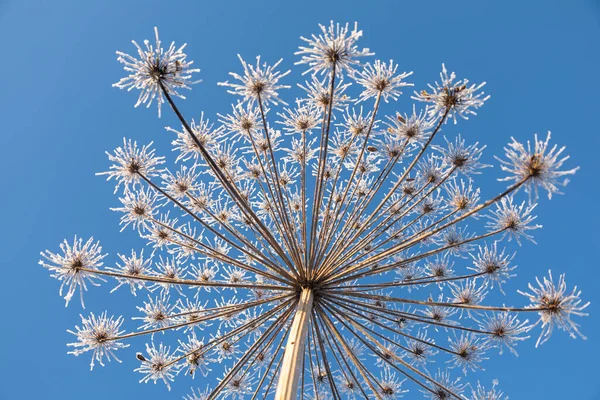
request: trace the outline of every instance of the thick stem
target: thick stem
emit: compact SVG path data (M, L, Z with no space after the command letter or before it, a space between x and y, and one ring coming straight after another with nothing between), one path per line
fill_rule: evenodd
M305 345L311 313L313 305L313 291L310 289L303 289L300 295L296 313L289 332L289 335L284 354L275 397L276 400L295 400L297 397L299 379L302 373L302 368L305 351Z

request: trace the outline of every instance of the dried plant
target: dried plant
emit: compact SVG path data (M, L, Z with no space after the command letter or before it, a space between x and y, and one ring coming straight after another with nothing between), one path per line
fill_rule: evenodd
M564 150L537 136L525 145L512 138L499 162L509 186L483 202L473 179L487 167L481 160L484 145L470 144L459 135L440 137L440 131L476 114L489 97L481 90L484 84L473 84L442 68L439 81L414 94L412 111L381 116L383 104L397 100L411 84L393 61L365 62L373 53L356 45L362 33L357 27L332 23L304 41L297 53L310 78L298 87L307 93L290 107L280 97L286 72L278 71L281 60L270 66L257 57L255 65L241 60L243 72L230 74L233 82L219 83L239 99L229 114L219 115L216 126L201 115L197 121L184 118L173 100L192 84L195 70L180 46L164 50L156 32L156 43L136 44L138 56L116 52L128 75L113 86L140 92L137 105L169 105L182 126L166 129L173 134L178 167L167 168L150 145L141 146L129 139L108 156L113 165L103 175L116 182L123 230L131 225L153 249L120 255L112 267L103 267L104 252L94 239L65 241L57 254L46 250L40 263L58 279L67 304L75 294L112 279L135 294L149 292L139 311L140 327L128 334L122 327L124 318L90 314L74 330L73 354L92 353L92 367L114 358L134 337L147 337L146 352L137 353L142 382L163 381L168 387L177 375L225 373L211 388L194 390L186 399L239 398L399 398L410 389L431 399L505 399L494 383L489 390L450 376L454 368L465 374L480 370L494 348L513 352L535 327L541 328L537 344L545 342L555 328L583 338L573 317L586 315L579 291L568 289L562 274L556 282L551 273L522 294L527 303L520 307L486 306L485 296L514 276L513 253L503 248L500 242L530 240L536 228L534 210L540 188L551 198L578 168L565 169ZM440 359L446 361L430 373L430 363ZM353 99L351 86L363 89ZM521 191L529 195L523 200L516 200ZM270 108L282 104L275 116Z

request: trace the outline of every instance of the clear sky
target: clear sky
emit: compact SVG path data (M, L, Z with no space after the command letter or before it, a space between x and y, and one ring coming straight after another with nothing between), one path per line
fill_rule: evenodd
M437 78L442 61L462 77L489 82L486 91L493 96L477 116L459 127L465 135L488 145L486 160L491 163L512 135L523 140L552 129L554 141L566 145L575 165L582 167L562 196L543 201L537 211L545 228L535 234L538 245L525 244L516 257L519 276L505 288L515 300L515 291L548 269L567 273L568 282L582 288L591 316L579 321L589 340L573 340L560 331L538 350L533 339L521 345L519 358L506 354L488 361L479 377L488 384L494 376L511 399L565 399L600 400L600 321L596 306L600 303L598 254L598 177L600 65L600 3L596 1L369 1L130 1L0 0L1 79L0 114L0 165L3 178L0 207L4 211L0 232L0 266L3 270L0 297L4 317L0 331L0 399L97 399L166 398L166 387L137 384L135 350L121 353L126 361L89 372L89 358L66 355L69 330L79 321L80 306L76 300L67 310L58 294L58 284L37 263L41 249L55 249L63 238L95 236L112 255L143 245L133 232L118 233L118 216L107 209L116 204L111 185L93 174L108 168L104 152L118 146L124 135L145 142L154 140L161 154L170 155L170 137L162 129L166 124L177 125L169 112L159 121L154 108L134 110L135 97L111 87L122 75L114 50L134 51L130 40L152 39L152 28L158 25L164 42L189 43L187 52L201 70L202 84L195 87L181 107L191 118L203 110L211 117L228 110L231 99L215 82L227 79L227 72L238 69L237 52L249 59L259 54L272 62L283 56L285 67L291 68L300 36L317 32L317 23L358 21L365 34L361 42L384 60L392 58L405 70L413 70L417 89ZM107 287L92 290L86 301L89 310L134 313L134 303L126 289L109 296ZM193 386L205 386L203 379L178 378L170 398L180 398Z

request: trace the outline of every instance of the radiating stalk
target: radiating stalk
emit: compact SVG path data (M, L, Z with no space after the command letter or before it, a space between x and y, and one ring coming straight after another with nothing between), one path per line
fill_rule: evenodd
M284 354L275 397L276 400L295 400L297 397L299 379L302 373L302 368L307 331L313 304L313 291L310 289L303 289L297 306L297 311L289 331L289 335Z

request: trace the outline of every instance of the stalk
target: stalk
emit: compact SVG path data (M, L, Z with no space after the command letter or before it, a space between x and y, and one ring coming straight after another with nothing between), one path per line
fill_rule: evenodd
M311 289L305 288L301 292L295 316L290 329L288 339L285 350L275 397L276 400L296 400L298 391L298 383L302 373L302 369L306 339L307 335L310 316L312 312L314 295Z

